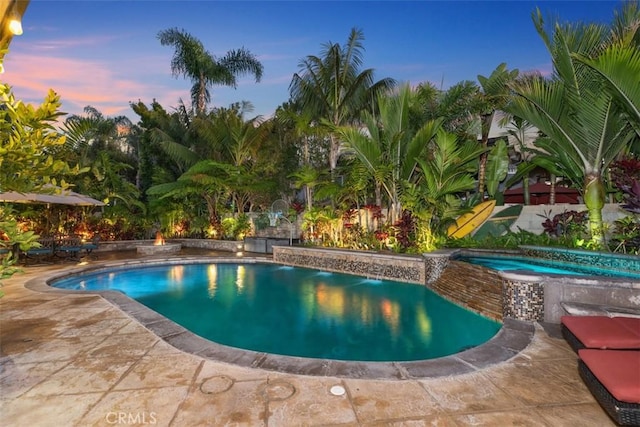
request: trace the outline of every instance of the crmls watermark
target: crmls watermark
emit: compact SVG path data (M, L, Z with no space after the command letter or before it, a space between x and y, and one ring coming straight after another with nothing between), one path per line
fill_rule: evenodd
M132 412L108 412L105 418L108 424L119 425L129 425L134 424L141 425L152 425L157 423L156 413L143 411L134 413Z

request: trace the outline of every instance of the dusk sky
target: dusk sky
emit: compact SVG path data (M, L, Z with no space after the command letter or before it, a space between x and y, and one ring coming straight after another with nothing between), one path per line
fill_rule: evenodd
M215 86L211 89L213 106L227 106L234 102L249 101L255 105L254 115L268 116L289 97L288 87L301 59L309 55L319 55L323 42L345 43L352 27L364 30L364 67L375 69L376 80L387 76L414 85L427 80L444 89L462 80L477 80L477 74L488 75L503 61L511 69L550 73L550 58L532 23L531 14L538 6L546 17L558 17L561 21L610 22L621 3L617 1L479 1L473 2L451 1L326 1L322 2L304 1L57 1L31 0L23 19L24 35L14 37L4 63L6 71L0 79L12 86L16 97L30 103L40 103L50 87L62 96L63 112L80 115L84 106L91 105L107 116L127 115L134 123L139 120L128 104L140 100L149 105L154 98L170 111L183 99L189 106L191 81L171 76L170 63L174 51L172 47L161 45L157 38L158 31L174 27L183 29L199 39L214 56L221 57L229 50L244 47L256 55L264 67L264 77L259 84L249 77L241 78L237 89Z

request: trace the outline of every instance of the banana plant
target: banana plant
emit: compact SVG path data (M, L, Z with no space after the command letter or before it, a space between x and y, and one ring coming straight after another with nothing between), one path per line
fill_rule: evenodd
M497 141L495 145L491 149L489 153L486 168L486 186L487 192L491 198L496 198L500 182L504 181L507 175L509 163L508 150L506 142L502 139Z

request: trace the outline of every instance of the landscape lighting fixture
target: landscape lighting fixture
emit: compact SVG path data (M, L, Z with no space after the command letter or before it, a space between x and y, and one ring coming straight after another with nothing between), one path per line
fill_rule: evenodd
M15 2L14 5L14 10L11 15L8 26L10 32L14 35L18 36L23 34L23 32L20 15L17 12L15 8Z

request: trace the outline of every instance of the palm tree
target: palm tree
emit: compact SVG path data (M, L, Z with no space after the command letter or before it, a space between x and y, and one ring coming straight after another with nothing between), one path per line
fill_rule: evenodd
M304 110L310 111L315 121L326 123L335 128L353 123L360 113L371 106L377 95L395 86L395 80L387 78L374 82L374 69L361 70L364 48L362 43L364 36L362 30L352 29L345 46L331 42L324 44L320 56L308 56L300 62L300 72L295 74L289 87L292 99L300 104ZM340 140L333 132L330 136L329 164L333 176L340 153Z
M366 132L356 127L344 127L337 129L338 134L348 147L365 166L374 179L376 187L376 204L381 205L380 191L382 188L390 200L390 219L393 223L399 218L402 211L400 200L401 189L405 182L409 181L416 166L418 158L424 153L428 143L437 131L441 124L440 120L430 121L425 124L416 132L411 132L409 128L410 124L409 115L412 93L409 85L403 85L396 95L379 95L377 105L379 112L379 116L366 112L361 116Z
M471 136L476 137L475 120L479 112L480 88L475 82L467 80L456 83L445 91L437 89L433 84L427 83L420 84L416 89L415 103L410 114L413 116L414 124L419 126L427 121L442 118L442 126L446 131L455 133L462 137Z
M589 67L603 78L607 87L624 108L638 135L640 136L640 83L640 25L640 11L638 3L629 2L621 15L615 42L593 58L577 53L573 54L572 58Z
M483 93L479 94L481 109L480 115L481 129L481 144L483 148L487 147L491 128L496 110L503 108L506 103L509 92L507 84L518 76L518 70L508 71L504 62L493 71L489 77L478 75L477 77L483 89ZM481 156L478 171L478 192L482 198L484 193L485 187L488 152L485 151Z
M402 195L403 206L410 211L416 220L417 229L416 234L417 244L420 250L430 251L436 248L438 241L445 236L447 226L462 212L459 194L471 190L475 187L474 175L477 170L478 157L488 149L481 146L474 140L461 141L453 134L439 129L430 147L429 153L426 157L417 159L416 179L407 185Z
M171 28L159 32L157 37L163 46L171 45L175 48L174 55L171 62L172 75L177 76L181 75L191 80L193 84L191 91L192 102L198 113L203 113L207 104L211 99L209 87L213 85L223 85L233 87L237 87L237 77L247 74L255 75L256 82L260 82L263 72L263 66L252 53L244 48L229 51L223 58L216 58L205 49L201 41L184 31L176 28Z
M289 177L294 179L293 184L296 189L304 188L306 204L306 209L310 211L313 207L313 200L314 190L322 181L322 173L320 171L309 164L304 164L300 169L290 174Z
M84 107L83 111L86 115L72 115L65 120L62 130L66 137L64 149L68 155L77 157L77 162L82 166L88 166L99 154L103 150L125 153L129 148L126 143L126 137L134 126L126 116L106 117L95 108L89 105Z
M539 10L533 16L535 27L545 43L553 59L554 73L551 79L536 77L519 81L512 85L515 95L508 107L508 111L526 120L542 131L545 136L535 142L549 162L548 170L560 172L577 186L582 188L585 204L589 212L590 233L595 246L601 246L604 237L602 211L605 201L605 191L603 183L603 173L609 164L629 142L634 133L630 125L616 109L616 102L606 89L605 82L597 73L575 61L571 54L597 57L602 48L610 43L608 26L594 24L556 25L553 34L549 35L544 29L544 21Z
M529 179L529 175L536 165L531 162L531 153L528 146L528 140L534 127L525 120L519 117L512 117L511 115L507 132L514 143L513 145L518 148L517 153L521 162L518 166L517 173L504 185L508 188L519 179L522 179L524 205L530 205Z

